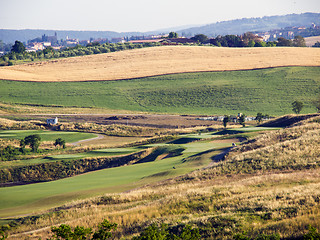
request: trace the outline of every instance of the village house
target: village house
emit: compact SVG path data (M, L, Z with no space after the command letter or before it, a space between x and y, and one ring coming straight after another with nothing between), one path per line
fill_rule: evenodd
M56 117L54 118L48 118L46 121L47 125L54 125L58 123L58 118Z

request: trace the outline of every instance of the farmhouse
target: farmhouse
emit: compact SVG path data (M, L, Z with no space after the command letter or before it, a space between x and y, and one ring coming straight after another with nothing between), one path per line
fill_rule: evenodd
M57 117L55 118L50 118L46 120L46 123L49 125L54 125L58 123L58 118Z

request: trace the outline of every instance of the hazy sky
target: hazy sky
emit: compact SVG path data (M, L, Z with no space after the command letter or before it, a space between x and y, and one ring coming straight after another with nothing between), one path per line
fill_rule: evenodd
M207 24L227 20L248 17L259 17L294 13L313 12L320 13L320 0L218 0L147 0L49 0L0 0L0 29L44 29L67 30L90 30L115 31L119 32L124 31L146 31L191 24Z

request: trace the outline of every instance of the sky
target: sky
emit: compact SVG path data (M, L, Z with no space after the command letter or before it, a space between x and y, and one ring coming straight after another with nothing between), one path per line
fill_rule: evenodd
M193 25L203 25L228 20L243 18L258 17L296 13L313 12L320 13L320 0L314 0L217 0L159 0L157 1L151 0L43 0L0 0L0 29L38 29L61 30L94 30L102 31L131 32L136 31L143 32L180 26Z

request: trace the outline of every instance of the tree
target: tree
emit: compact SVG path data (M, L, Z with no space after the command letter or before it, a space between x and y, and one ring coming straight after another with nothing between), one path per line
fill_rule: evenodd
M226 115L225 115L223 119L223 124L225 129L227 127L227 123L230 121L230 117Z
M311 47L320 47L320 42L318 41Z
M301 36L295 36L293 42L293 46L298 47L306 47L305 39Z
M11 52L18 53L24 53L25 51L25 47L22 42L18 41L15 41L15 43L12 47Z
M292 46L292 41L284 38L283 37L279 37L281 38L278 38L278 41L277 46Z
M168 38L178 38L178 33L174 32L170 32L168 36Z
M303 103L299 101L294 101L292 104L292 108L293 112L297 113L295 114L300 114L301 111L303 107Z
M25 145L26 147L25 139L21 139L20 142L20 151L23 153L25 153Z
M263 119L264 116L263 115L260 111L258 114L257 112L257 115L255 119L257 120L259 124L260 124Z
M26 145L30 145L30 148L31 146L33 152L37 152L38 151L38 147L40 146L41 137L40 136L36 134L37 135L30 135L24 138L25 143Z
M193 37L191 39L198 42L202 43L206 43L208 41L208 37L206 35L202 34L198 34Z
M245 126L245 115L243 114L241 114L238 119L239 124L241 124L244 128Z
M56 147L58 145L64 148L66 147L65 144L65 140L61 139L62 138L57 138L55 141L54 146Z

